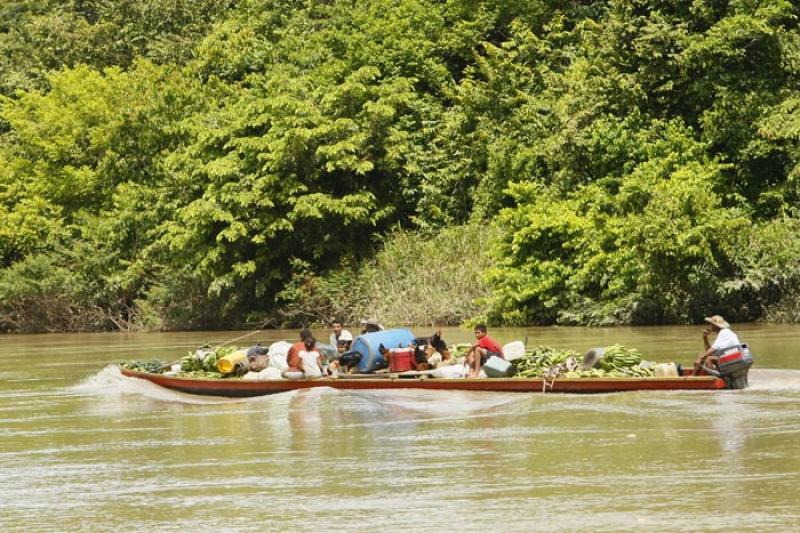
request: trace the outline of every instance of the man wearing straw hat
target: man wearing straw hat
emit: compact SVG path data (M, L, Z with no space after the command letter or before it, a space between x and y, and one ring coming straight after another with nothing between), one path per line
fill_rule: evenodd
M715 315L704 319L711 327L703 329L703 340L705 350L699 354L694 364L694 375L699 374L702 366L712 367L717 365L717 358L715 354L718 350L735 346L740 344L739 337L730 329L730 325L721 315ZM717 333L716 338L712 344L709 343L709 336L712 332Z
M361 323L364 327L361 334L376 332L384 330L384 326L378 322L377 318L372 317L366 320L362 320Z

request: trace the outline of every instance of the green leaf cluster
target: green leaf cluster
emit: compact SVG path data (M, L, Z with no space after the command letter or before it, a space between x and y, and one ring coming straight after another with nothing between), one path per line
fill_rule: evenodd
M586 2L427 0L183 2L14 0L0 5L0 330L227 327L277 317L299 322L376 309L389 314L399 306L363 300L393 292L418 301L414 283L439 296L424 312L432 321L478 319L507 324L562 323L596 324L690 322L715 311L733 319L793 319L800 290L800 249L797 244L800 158L800 8L788 0L679 1L607 0ZM436 258L436 269L429 269L412 247ZM470 228L491 227L492 245ZM428 322L407 308L398 319ZM357 285L362 297L346 294Z

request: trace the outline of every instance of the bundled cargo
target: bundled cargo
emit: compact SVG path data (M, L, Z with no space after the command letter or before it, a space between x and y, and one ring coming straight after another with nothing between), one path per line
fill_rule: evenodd
M168 365L159 360L138 361L124 362L119 365L124 369L142 372L159 373L163 371Z
M547 346L535 346L526 350L525 356L515 359L512 363L515 369L515 376L528 378L533 377L544 377L552 373L557 370L570 371L576 369L580 363L578 362L579 354L572 350L562 350Z
M640 352L636 349L617 344L605 348L600 355L594 367L598 368L610 376L617 377L651 377L655 376L655 363L644 361Z
M590 350L583 358L573 350L562 350L546 346L536 346L528 350L525 356L513 361L516 376L528 378L537 377L553 378L557 377L572 378L629 377L651 377L655 375L653 363L643 360L641 354L635 349L619 345L614 345L609 347Z
M219 347L213 348L206 346L184 356L180 362L181 366L180 375L186 377L219 378L224 375L217 369L220 360L238 350L236 347Z

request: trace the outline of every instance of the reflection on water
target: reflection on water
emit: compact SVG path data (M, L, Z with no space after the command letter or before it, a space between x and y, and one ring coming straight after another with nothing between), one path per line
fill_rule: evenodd
M0 522L4 531L98 530L208 530L453 530L620 531L646 528L653 530L793 529L800 516L800 373L792 347L800 340L800 327L748 326L742 329L757 356L748 391L639 392L601 395L507 394L455 391L345 391L318 389L245 399L201 397L165 390L151 383L122 376L112 362L125 359L175 359L203 342L222 342L236 332L127 335L20 336L0 337ZM687 361L700 345L699 328L630 328L614 330L579 328L543 328L492 331L501 342L529 336L529 342L579 349L620 341L666 360ZM449 342L469 341L469 331L445 330ZM293 332L268 332L256 341L264 342L297 335Z

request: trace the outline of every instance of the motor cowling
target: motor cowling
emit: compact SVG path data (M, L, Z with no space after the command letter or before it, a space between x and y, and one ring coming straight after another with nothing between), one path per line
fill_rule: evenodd
M720 349L716 352L718 372L725 381L728 389L745 389L748 385L748 376L749 370L753 363L753 359L748 344L740 344L729 347Z

